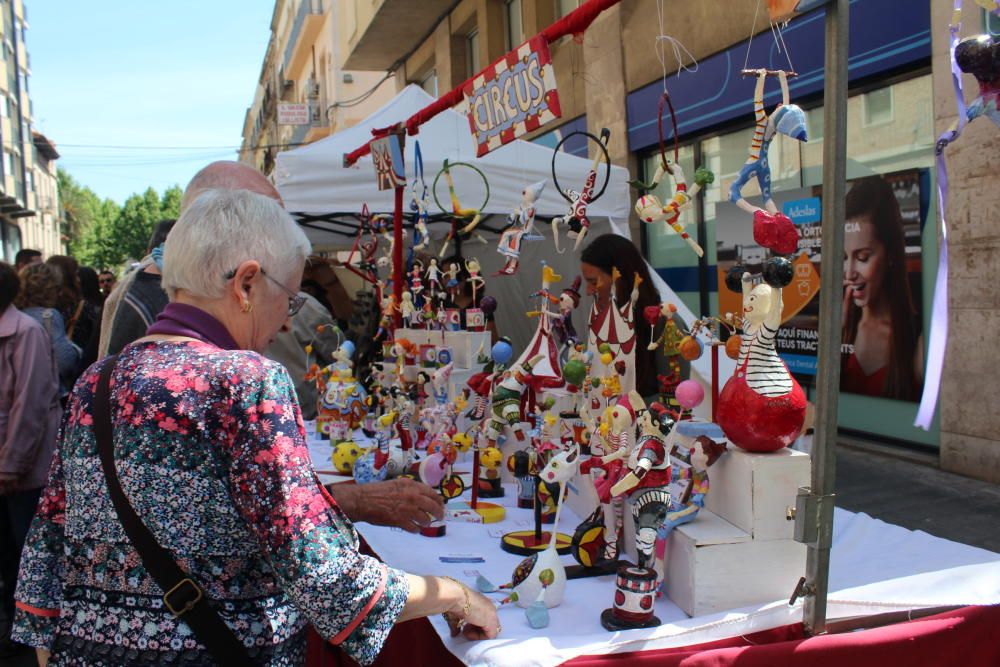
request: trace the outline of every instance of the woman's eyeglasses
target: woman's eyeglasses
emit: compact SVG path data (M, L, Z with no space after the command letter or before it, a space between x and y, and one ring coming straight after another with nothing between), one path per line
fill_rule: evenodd
M306 297L300 295L290 290L272 277L261 267L260 272L263 276L279 287L283 291L288 295L288 309L287 313L290 318L296 315L306 303ZM234 270L225 275L225 279L229 280L235 277L236 271Z

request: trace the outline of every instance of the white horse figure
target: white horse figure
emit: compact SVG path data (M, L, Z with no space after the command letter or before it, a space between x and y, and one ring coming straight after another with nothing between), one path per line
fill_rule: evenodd
M568 482L577 472L580 462L579 447L575 444L569 449L554 456L539 474L540 480L550 484L555 483L564 485L558 499L555 521L552 526L550 543L547 548L524 559L515 569L510 583L497 588L480 576L476 583L482 592L492 592L502 589L511 589L511 594L500 603L512 602L525 609L529 624L536 629L546 627L549 622L548 609L559 605L563 601L566 582L566 572L556 548L558 523Z

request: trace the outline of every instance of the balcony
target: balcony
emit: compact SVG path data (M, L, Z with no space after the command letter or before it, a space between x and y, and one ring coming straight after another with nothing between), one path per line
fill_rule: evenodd
M358 25L358 36L342 69L349 70L386 71L398 60L419 45L441 18L455 3L451 0L383 0L367 23Z
M288 39L283 58L283 69L291 79L297 78L301 70L308 61L311 51L310 46L314 44L320 32L324 18L323 0L301 0Z

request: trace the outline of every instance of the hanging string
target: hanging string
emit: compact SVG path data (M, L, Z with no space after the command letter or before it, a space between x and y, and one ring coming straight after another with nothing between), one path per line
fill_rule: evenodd
M771 27L772 34L775 40L775 43L779 53L784 52L789 66L789 71L794 72L796 71L790 57L790 51L785 43L781 30L781 27L772 22Z
M753 39L756 28L756 23L760 8L761 0L758 0L755 11L753 23L750 33L744 66L744 70L749 69L749 57Z
M657 0L657 6L659 33L655 40L658 60L661 64L663 92L667 93L666 42L672 47L674 58L678 64L677 75L679 76L681 71L698 72L698 62L688 49L675 37L665 34L663 0ZM686 55L694 66L685 65L682 55Z

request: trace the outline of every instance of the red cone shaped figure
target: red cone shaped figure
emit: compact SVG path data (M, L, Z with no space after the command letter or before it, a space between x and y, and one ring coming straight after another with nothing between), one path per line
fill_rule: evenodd
M769 452L778 450L789 445L800 435L805 420L806 400L803 391L775 351L774 342L781 318L781 291L763 283L753 287L749 272L742 276L744 320L744 332L736 371L726 384L720 396L717 414L718 424L732 443L748 451Z

